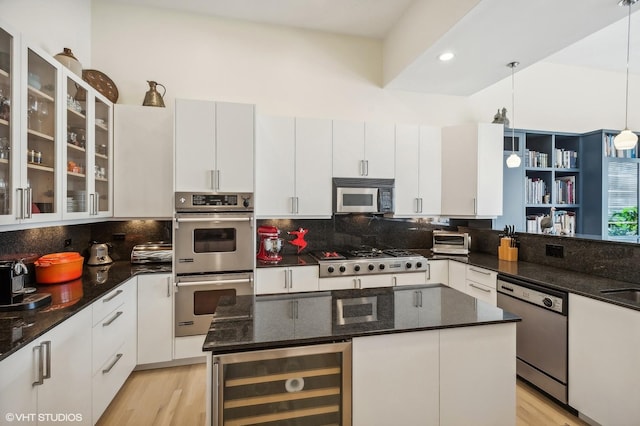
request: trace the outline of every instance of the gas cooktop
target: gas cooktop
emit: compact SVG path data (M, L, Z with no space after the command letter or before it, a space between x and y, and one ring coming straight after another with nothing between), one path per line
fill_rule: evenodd
M420 255L404 249L389 248L385 249L380 249L373 247L364 246L360 247L337 250L330 250L316 251L311 253L320 263L320 278L329 277L409 272L427 271L427 259Z

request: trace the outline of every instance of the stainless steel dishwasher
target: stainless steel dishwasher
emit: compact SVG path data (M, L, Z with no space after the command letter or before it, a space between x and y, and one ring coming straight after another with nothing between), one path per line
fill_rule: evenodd
M521 317L522 321L517 324L517 374L521 377L566 405L568 401L568 342L567 337L568 315L568 293L548 288L516 278L498 275L497 288L497 306Z

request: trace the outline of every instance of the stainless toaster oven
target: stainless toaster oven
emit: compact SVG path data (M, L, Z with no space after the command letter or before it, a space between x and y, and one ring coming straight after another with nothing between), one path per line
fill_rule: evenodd
M463 232L454 232L450 231L434 230L433 233L433 244L432 251L436 254L445 254L466 255L470 252L471 239L470 234Z

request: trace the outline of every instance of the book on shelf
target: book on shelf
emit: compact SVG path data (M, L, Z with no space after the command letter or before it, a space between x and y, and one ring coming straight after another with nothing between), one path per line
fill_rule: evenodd
M539 152L527 149L525 149L525 157L526 167L535 168L542 168L549 167L548 155L547 153Z
M544 233L563 235L575 235L576 229L576 212L561 210L557 210L553 212L553 227L545 229ZM541 224L542 219L548 215L542 214L535 215L526 215L526 233L543 233L543 230Z
M527 177L525 184L525 199L527 204L542 204L543 202L544 195L547 194L546 185L544 179Z
M554 181L556 198L555 203L558 204L576 204L576 197L575 176L564 176L562 177L557 177Z
M556 149L555 152L556 163L555 164L556 168L577 168L577 162L578 154L576 151L570 150L560 149Z
M638 148L637 143L634 148L626 150L620 150L616 149L614 143L614 139L616 135L612 134L606 134L604 138L604 155L608 157L615 158L638 158Z

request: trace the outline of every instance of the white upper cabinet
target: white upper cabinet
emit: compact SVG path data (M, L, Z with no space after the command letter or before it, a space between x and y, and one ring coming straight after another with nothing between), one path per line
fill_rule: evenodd
M173 114L171 109L130 105L115 105L114 132L115 147L114 178L114 216L122 218L172 218L174 206L173 193ZM155 167L145 167L144 173L140 174L139 166L152 163Z
M440 214L441 206L441 133L439 128L415 125L396 125L395 161L396 165L395 184L395 217L436 216Z
M175 110L175 191L253 192L254 144L254 105L245 104L177 99Z
M333 120L333 177L340 177L389 178L394 178L395 133L395 126L391 124L369 123L338 120Z
M502 212L503 169L502 165L503 153L503 125L482 123L442 128L442 215L452 217L481 217L488 218L500 216Z
M303 217L326 218L331 217L331 138L332 124L330 120L286 117L260 116L257 120L257 132L256 155L259 160L256 166L256 215L261 218L274 217Z

